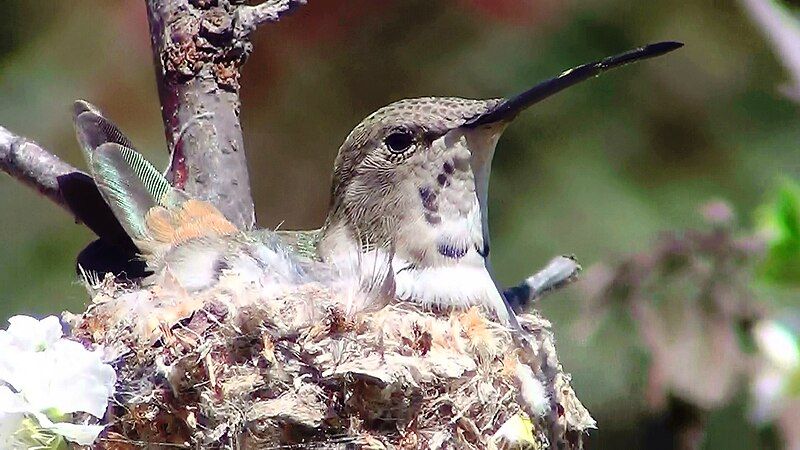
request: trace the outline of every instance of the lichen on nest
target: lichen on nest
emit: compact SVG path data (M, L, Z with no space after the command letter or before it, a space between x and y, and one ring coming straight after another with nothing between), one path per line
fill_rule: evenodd
M528 424L528 447L581 448L583 434L596 424L575 395L557 358L550 323L536 312L519 316L530 337L522 343L480 310L430 311L409 303L395 302L376 308L353 311L351 297L315 283L267 290L224 275L216 287L192 296L178 289L124 287L108 279L99 285L92 305L84 315L68 317L74 338L103 345L118 374L117 394L109 412L109 429L96 448L123 449L160 445L169 448L502 448L509 447L507 428L513 421Z

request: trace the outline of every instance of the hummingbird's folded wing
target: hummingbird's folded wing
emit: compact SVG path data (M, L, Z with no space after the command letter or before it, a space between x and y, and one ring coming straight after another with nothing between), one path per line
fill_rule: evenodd
M83 181L67 200L78 217L101 237L79 255L79 265L98 273L111 272L118 275L124 271L128 277L142 277L141 262L134 267L118 261L133 260L142 255L150 259L170 247L200 236L228 234L238 230L218 210L208 203L191 199L183 191L173 188L164 175L135 150L131 142L116 125L104 116L99 109L87 102L78 100L74 106L74 120L76 135L90 170L91 178ZM87 192L101 199L93 202L91 210L84 206ZM106 264L110 253L119 253L111 259L115 264ZM104 253L103 258L97 259L98 253Z
M151 275L144 283L179 286L189 292L213 286L224 272L235 272L244 280L272 283L294 283L305 279L305 273L292 251L266 229L258 237L237 228L211 203L190 197L184 192L173 187L162 173L133 148L132 144L117 127L103 116L98 109L85 102L77 102L75 108L76 132L98 191L121 227L136 247L136 255L143 260ZM106 246L92 245L93 252L84 253L106 258L105 252L114 250ZM304 236L296 241L309 250L314 246L308 243L314 236ZM118 267L118 257L105 262Z
M92 244L119 253L120 259L130 258L137 250L131 239L99 192L94 179L82 173L72 173L59 178L59 185L67 204L77 219L91 229L103 242ZM84 156L89 165L95 149L106 143L115 143L133 149L132 144L116 125L104 117L98 108L83 100L77 100L73 106L73 119L77 138Z
M135 279L148 275L143 263L136 258L139 250L133 241L128 230L123 226L99 189L95 178L81 173L73 173L59 178L59 184L67 204L77 219L91 229L99 238L82 250L77 259L79 273L101 277L105 273L111 272L124 278ZM74 103L73 116L76 135L84 156L90 168L93 156L97 148L107 143L113 143L133 150L132 143L119 128L104 116L97 107L85 101L79 100Z
M103 143L91 153L89 162L92 175L102 195L128 234L136 242L148 239L145 221L146 214L159 204L161 200L172 188L167 181L144 157L130 148L114 143Z

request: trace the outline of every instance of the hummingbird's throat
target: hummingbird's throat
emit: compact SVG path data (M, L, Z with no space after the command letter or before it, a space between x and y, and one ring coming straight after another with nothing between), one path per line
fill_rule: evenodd
M393 261L397 297L410 301L447 307L466 307L472 305L487 305L504 323L510 320L509 313L492 277L489 261L489 236L487 210L487 199L490 167L496 144L506 124L495 124L472 129L455 129L434 142L429 152L428 160L421 162L420 167L442 170L422 170L416 187L419 200L414 211L423 219L401 221L404 225L399 231L395 241L406 243L406 248L397 248Z
M402 208L405 219L399 221L395 242L404 243L403 248L397 248L397 254L417 267L453 266L463 264L483 267L483 260L488 254L487 196L490 166L500 130L482 127L477 129L455 129L435 141L427 151L415 156L410 173L404 183L404 204Z

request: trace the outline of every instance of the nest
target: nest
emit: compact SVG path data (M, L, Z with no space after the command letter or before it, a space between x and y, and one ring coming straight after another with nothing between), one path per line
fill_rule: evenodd
M387 448L476 449L509 447L510 442L500 428L514 418L527 417L531 436L526 445L535 448L582 448L582 435L596 424L576 397L557 358L550 323L537 313L519 316L530 337L521 343L478 308L458 311L429 311L409 303L393 302L376 309L352 312L352 297L317 284L268 289L244 284L234 277L223 277L215 288L195 295L162 287L148 289L124 287L108 279L102 283L87 313L69 318L74 338L104 346L118 374L117 394L110 408L108 431L96 447L109 449L150 448Z

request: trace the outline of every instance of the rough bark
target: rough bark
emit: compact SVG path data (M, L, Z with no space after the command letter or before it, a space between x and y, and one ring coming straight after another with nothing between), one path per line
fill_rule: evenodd
M245 155L242 131L239 119L240 109L239 89L240 69L252 49L248 36L260 24L277 20L306 1L288 0L271 0L255 6L240 5L241 1L229 0L146 0L159 94L167 142L171 160L168 176L174 185L199 198L210 200L239 228L250 229L256 223Z
M169 177L175 186L184 189L192 195L212 202L236 225L243 228L252 228L255 220L239 116L240 111L239 86L240 68L251 48L245 37L234 33L235 6L227 1L147 0L147 9L155 63L156 77L168 147L171 154Z
M44 149L37 143L14 133L0 126L0 167L4 171L24 184L32 188L69 212L64 196L59 185L58 178L72 173L83 174L79 170L66 163L51 153Z
M239 121L240 109L239 89L240 69L252 49L248 36L258 25L278 19L305 1L288 0L270 1L254 6L241 5L235 0L146 0L159 94L167 142L171 157L168 175L174 185L197 197L211 201L239 228L251 229L255 222L254 206L251 194L241 126Z

